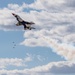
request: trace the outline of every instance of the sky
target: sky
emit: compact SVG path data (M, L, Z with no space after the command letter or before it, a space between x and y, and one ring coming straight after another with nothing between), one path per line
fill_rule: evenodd
M75 75L75 0L0 0L0 75ZM31 21L35 23L35 25L31 25L37 29L31 30L24 30L23 26L16 26L17 21L13 15L11 14L14 13L20 16L23 20L31 22L29 21Z

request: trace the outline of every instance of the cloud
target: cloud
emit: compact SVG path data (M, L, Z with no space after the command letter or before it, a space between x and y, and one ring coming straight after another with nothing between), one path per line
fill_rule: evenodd
M30 63L36 59L37 61L41 62L45 61L45 58L39 55L35 55L34 53L34 55L27 53L25 58L0 58L0 70L4 69L8 70L6 69L11 70L13 70L19 68L19 69L22 68L23 68L23 69L28 67L29 66L28 63Z
M14 58L16 59L10 58L11 59L7 58L3 59L4 58L0 58L0 69L5 68L7 68L5 67L9 65L18 66L22 66L23 64L22 65L23 60L22 59Z
M73 60L74 62L75 58L75 54L74 56L75 51L75 47L74 46L75 42L74 38L75 36L74 32L75 34L75 20L74 22L75 17L74 17L75 15L74 10L71 10L72 6L70 9L68 5L70 2L70 0L68 3L68 0L60 0L62 1L57 0L51 1L53 0L48 1L48 0L41 1L43 0L39 1L41 0L36 0L35 2L30 5L30 8L42 10L40 12L38 11L30 11L31 16L33 13L35 16L35 20L36 18L35 22L37 23L36 25L38 29L39 30L28 31L24 33L25 40L21 43L22 45L29 46L40 46L51 47L53 51L54 52L63 57L67 60ZM72 3L75 1L73 0L72 0L71 4ZM41 6L39 9L39 5ZM62 8L62 13L61 11Z
M21 6L17 4L8 4L8 7L1 9L0 10L0 15L1 13L0 17L1 21L0 19L0 29L3 30L19 30L20 28L20 30L23 28L15 26L16 19L15 21L14 17L11 14L11 12L14 12L20 14L22 18L30 21L32 19L29 17L32 17L34 22L36 23L35 28L36 26L36 31L34 30L30 31L26 31L24 35L24 37L27 39L21 43L22 45L31 46L42 46L51 47L51 45L54 50L55 48L55 52L53 49L53 51L62 56L65 57L66 60L74 60L74 54L75 50L74 46L72 50L72 46L69 44L75 44L75 39L74 41L75 33L74 35L75 31L75 24L74 26L75 22L75 16L74 18L75 14L73 9L71 13L69 8L70 4L69 3L71 1L64 0L58 1L60 0L54 0L54 2L51 0L50 1L46 0L42 1L43 0L39 1L41 0L37 0L33 3L28 5L28 4L23 3ZM64 8L62 12L59 10L55 14L55 10L58 10L56 9L49 9L52 7L58 8L58 6L61 10L61 5L63 8L63 4L65 8ZM25 8L32 8L35 10L30 10L30 12L27 12L29 13L23 11L23 9L27 9ZM40 12L34 9L34 8L41 10ZM65 12L66 8L68 11L69 12ZM75 1L73 0L71 2L71 4ZM40 5L42 9L39 8L39 4ZM47 39L44 38L47 36ZM49 43L47 42L50 41ZM73 53L73 56L70 55L72 55ZM69 6L67 5L69 4ZM6 10L6 14L5 12ZM65 46L66 44L66 48ZM35 4L35 7L34 6ZM37 7L38 5L38 8ZM16 10L17 9L19 10ZM51 11L52 10L54 11ZM44 36L41 36L42 35ZM50 39L52 40L49 40ZM51 43L52 42L54 43ZM62 43L59 43L60 42ZM68 47L69 46L71 47Z
M51 38L53 36L49 37L51 36L47 34L50 34L49 31L45 30L41 30L41 31L34 32L36 31L32 32L34 31L28 31L27 34L26 32L24 36L28 39L24 39L26 40L24 41L20 44L27 46L34 46L32 47L39 46L43 46L52 48L53 52L54 52L63 57L67 60L74 61L75 59L75 53L74 55L75 51L75 47L71 44L67 43L62 43L55 38L57 37L53 38L55 39ZM33 35L33 39L32 37Z
M23 10L28 8L28 4L24 3L22 5L14 4L8 4L8 8L9 10L13 10L17 12L19 12L23 11Z
M28 6L31 8L39 10L45 10L49 12L55 13L56 12L60 12L60 13L65 12L69 13L67 12L74 12L75 7L74 9L75 6L74 4L75 2L74 0L69 1L71 0L59 0L61 1L57 0L52 1L54 0L47 1L49 0L40 0L42 1L38 0L35 0L35 2Z
M52 48L53 52L54 52L63 57L67 60L75 61L75 46L74 48L75 40L75 16L74 18L75 14L74 5L75 1L73 0L69 1L71 0L53 0L55 1L51 0L35 0L35 2L31 4L28 5L23 3L22 5L14 4L9 4L8 7L0 9L0 29L3 30L20 30L24 29L20 27L20 28L15 26L16 21L15 20L13 16L10 14L13 12L18 14L24 19L28 21L32 21L31 20L35 22L36 24L35 23L36 30L26 31L24 34L25 40L20 44L27 46L43 46ZM74 69L75 63L73 62L69 62L65 61L67 62L63 62L55 63L57 62L51 64L51 63L45 66L40 66L35 68L29 69L23 71L19 71L18 73L18 70L10 71L4 70L0 72L7 72L7 74L11 73L11 75L14 74L22 74L26 72L27 73L32 72L35 74L37 72L44 73L70 73L68 72L73 73L75 73ZM26 8L30 9L29 12L24 12L24 8L25 10ZM31 58L28 58L24 60L28 61L31 60L29 59ZM34 70L35 72L33 72ZM32 9L34 10L31 10Z
M74 69L75 63L73 62L59 61L61 62L53 62L43 66L39 66L31 69L30 71L32 72L41 73L49 73L58 74L62 74L75 73L74 71L75 71Z
M40 66L34 68L21 70L8 70L10 71L6 70L0 70L0 74L2 75L3 74L10 75L8 74L13 75L25 75L23 74L30 75L36 75L34 74L38 75L42 75L41 74L45 75L52 74L50 75L61 74L69 74L73 73L71 74L75 73L75 63L73 62L67 61L69 62L65 61L61 61L59 62L52 62L46 65Z
M33 57L31 54L27 53L26 55L26 59L25 57L24 62L28 62L32 61Z
M41 0L36 0L35 2L28 6L31 8L39 10L44 10L51 11L51 12L61 10L60 8L61 4L62 6L65 1L64 0L58 1L60 0L53 0L55 1L51 0L50 1L46 0L43 0L39 1ZM61 6L61 8L62 8L62 7ZM49 10L49 9L50 9L51 10Z
M66 0L65 4L67 7L74 8L75 6L74 4L75 2L74 0L69 1L71 0Z
M30 54L26 56L27 57L23 59L19 58L0 58L0 69L6 69L10 66L21 67L26 67L28 62L31 62L32 60L32 55L31 57L29 56Z

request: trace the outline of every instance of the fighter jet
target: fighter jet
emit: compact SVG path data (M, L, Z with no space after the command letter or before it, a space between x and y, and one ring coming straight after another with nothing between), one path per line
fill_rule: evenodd
M24 26L24 30L30 29L28 30L34 29L36 28L30 26L36 23L32 22L29 22L25 21L21 18L19 18L21 17L13 13L12 14L16 19L18 22L16 25L17 26L19 26L23 25Z

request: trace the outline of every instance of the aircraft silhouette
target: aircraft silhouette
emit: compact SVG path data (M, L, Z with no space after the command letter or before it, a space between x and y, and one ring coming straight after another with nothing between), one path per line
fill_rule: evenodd
M28 30L34 29L36 28L30 26L36 23L32 22L29 22L25 21L21 18L19 18L21 17L13 13L11 14L17 19L18 23L17 22L16 26L19 26L23 25L24 26L24 30L30 29Z

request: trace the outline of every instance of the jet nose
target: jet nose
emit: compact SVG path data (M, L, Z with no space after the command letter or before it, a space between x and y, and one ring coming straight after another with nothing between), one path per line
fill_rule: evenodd
M13 13L11 14L15 16L15 14Z
M14 15L14 13L11 14Z

